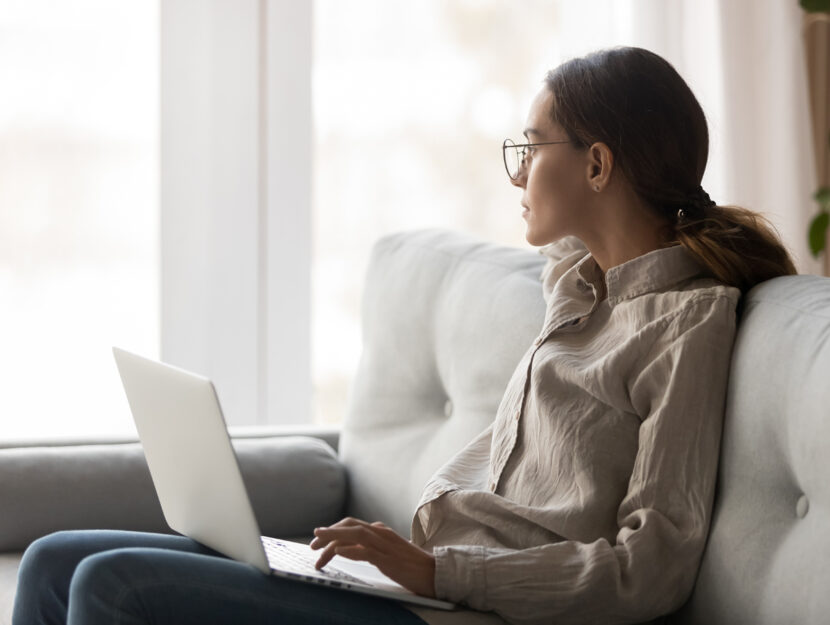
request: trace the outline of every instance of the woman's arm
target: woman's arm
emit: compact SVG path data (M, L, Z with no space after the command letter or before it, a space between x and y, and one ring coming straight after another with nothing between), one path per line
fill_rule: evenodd
M428 597L435 597L435 560L432 553L407 540L380 522L369 523L360 519L346 518L329 527L314 529L315 538L310 545L313 549L323 549L316 568L323 568L336 554L355 560L368 561L376 566L386 575L412 591ZM454 488L478 489L485 483L493 425L491 424L437 471L425 488L421 503L431 500L447 492L445 484L452 483ZM466 469L459 473L458 465Z

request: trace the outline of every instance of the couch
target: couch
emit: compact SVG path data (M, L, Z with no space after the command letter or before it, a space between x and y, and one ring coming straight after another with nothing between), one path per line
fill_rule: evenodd
M375 245L366 278L362 312L363 350L342 429L285 428L235 434L234 443L263 533L287 537L306 537L316 525L327 524L346 514L385 522L406 535L422 485L438 466L490 423L512 370L541 326L544 310L539 275L544 258L530 251L494 245L451 232L431 230L388 235ZM777 278L755 288L745 299L733 357L713 523L696 586L687 604L666 622L703 625L748 625L817 624L830 622L830 434L830 279L812 276ZM20 551L36 537L61 528L103 527L167 532L139 445L131 441L10 446L0 449L0 623L7 623Z

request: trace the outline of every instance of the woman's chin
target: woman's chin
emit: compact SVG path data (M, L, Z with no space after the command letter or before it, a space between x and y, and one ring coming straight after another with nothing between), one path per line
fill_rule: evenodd
M525 236L527 241L530 245L538 247L545 245L549 242L544 237L540 237L537 232L536 234L529 226L527 230Z
M530 227L528 227L525 236L528 243L533 246L538 247L547 245L565 236L557 233L540 233L534 230Z

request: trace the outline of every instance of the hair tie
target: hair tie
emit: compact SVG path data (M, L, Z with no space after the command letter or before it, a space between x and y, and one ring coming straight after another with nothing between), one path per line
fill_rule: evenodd
M711 199L707 192L700 185L695 191L688 195L684 206L677 210L676 218L678 223L682 223L691 218L701 218L706 210L716 205Z
M690 205L699 212L701 212L716 205L711 199L707 192L700 185L690 196Z

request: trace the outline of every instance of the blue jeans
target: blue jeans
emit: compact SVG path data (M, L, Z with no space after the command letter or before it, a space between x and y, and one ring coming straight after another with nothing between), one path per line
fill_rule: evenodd
M230 560L186 537L132 532L96 530L58 532L35 541L26 551L21 562L12 625L58 624L83 625L133 625L150 623L184 625L285 623L298 624L338 623L347 624L423 624L422 620L395 602L321 586L266 576L251 566Z

